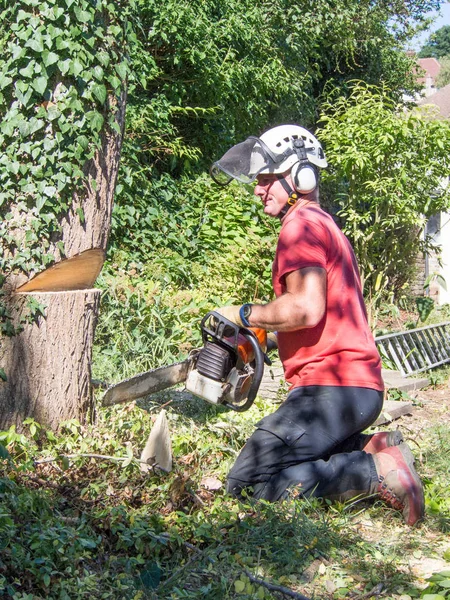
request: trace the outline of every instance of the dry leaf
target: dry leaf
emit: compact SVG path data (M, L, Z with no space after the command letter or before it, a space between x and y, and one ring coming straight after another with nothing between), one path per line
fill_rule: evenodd
M207 476L202 479L200 485L204 487L209 490L219 490L223 485L221 481L216 478Z

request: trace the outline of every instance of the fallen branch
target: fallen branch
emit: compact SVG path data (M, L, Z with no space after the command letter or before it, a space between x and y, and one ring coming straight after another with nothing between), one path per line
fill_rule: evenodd
M276 584L273 584L253 575L247 569L243 569L248 578L254 583L263 587L264 587L270 591L278 592L284 595L297 600L311 600L300 593L294 591L289 588Z
M241 569L252 582L263 587L273 592L277 592L295 600L311 600L300 593L294 591L289 588L276 584L271 583L259 577L254 576L253 574L246 569ZM201 550L192 544L183 540L182 545L193 551L212 564L216 564L217 561L213 558L207 555ZM151 535L155 539L163 543L171 541L170 535L165 533L158 535ZM173 580L173 575L167 581L162 583L160 587L165 587L168 581ZM180 570L184 568L183 566Z
M134 457L121 457L97 454L85 453L78 454L62 454L55 457L38 460L33 462L35 465L53 463L65 458L65 459L84 458L92 458L105 460L109 460L117 462L122 462L129 461L129 463L144 464L151 467L154 471L159 470L159 471L168 472L163 469L157 465L149 465L148 461L143 461Z

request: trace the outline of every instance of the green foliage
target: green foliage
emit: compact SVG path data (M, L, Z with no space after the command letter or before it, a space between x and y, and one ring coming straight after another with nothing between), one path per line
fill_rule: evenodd
M450 204L450 189L441 185L449 173L450 130L448 122L431 119L427 112L407 111L391 99L389 90L355 82L349 99L337 98L326 105L319 137L325 144L331 168L325 175L328 188L327 202L333 205L343 223L343 229L350 239L355 249L362 274L365 293L376 306L387 299L403 293L404 285L411 276L417 252L431 246L430 239L420 240L426 217L448 208Z
M439 62L441 67L438 75L436 79L436 85L438 88L442 88L450 83L450 54L448 54L439 59Z
M48 434L36 422L28 420L25 435L11 430L0 434L4 453L0 454L0 589L5 597L24 598L28 594L53 600L92 598L223 598L274 598L280 596L251 580L248 574L267 582L281 585L311 597L324 598L334 589L333 596L349 594L348 590L364 594L383 584L385 598L418 597L425 593L445 593L442 576L433 575L426 591L411 565L421 559L441 557L449 561L448 551L441 553L440 533L448 533L450 511L448 470L450 441L447 425L422 431L420 459L413 445L417 468L424 478L427 512L426 527L412 528L402 525L397 513L376 502L371 508L359 501L343 505L295 499L276 504L239 502L227 496L223 488L210 490L207 481L221 483L255 423L274 408L259 398L248 413L236 414L173 390L164 394L174 456L174 470L169 474L156 471L143 475L136 464L163 398L99 410L96 426L84 427L74 420L63 424L59 435ZM373 531L383 531L381 538L374 539ZM306 577L312 570L315 574L313 583ZM134 458L124 466L126 456Z
M133 196L132 187L124 186L123 192L130 202L114 209L110 268L100 278L99 283L104 290L99 324L97 328L94 361L94 376L111 381L111 376L128 375L179 359L200 343L199 320L207 311L225 303L271 299L271 267L276 239L276 223L266 221L254 197L236 185L221 190L206 176L177 183L168 176L154 181L147 195Z
M450 25L445 25L430 35L429 38L418 54L419 58L433 57L438 59L450 55Z
M74 2L70 0L25 0L12 3L1 2L2 31L0 37L0 111L2 115L0 130L0 219L8 221L8 228L1 228L0 268L5 275L18 269L27 273L36 265L45 267L55 258L47 253L50 239L59 233L62 219L71 206L73 193L82 189L85 184L84 166L101 144L101 130L117 127L114 122L114 108L110 103L111 98L120 94L127 74L126 42L130 32L122 25L130 11L129 4L109 4L104 0Z
M403 42L414 34L414 24L422 22L427 11L437 5L435 0L414 3L401 1L392 3L351 1L334 6L327 0L287 3L283 0L266 3L255 3L250 0L196 1L184 0L161 3L154 0L137 1L141 26L137 31L137 44L131 48L132 69L127 121L128 138L124 151L125 162L130 156L143 170L154 164L161 170L177 173L203 168L232 144L275 123L294 121L313 127L320 108L320 99L325 86L338 88L345 94L348 79L359 77L371 82L387 81L398 94L415 88L410 61L403 51Z
M50 600L64 598L140 598L207 597L234 598L235 581L245 581L248 597L273 598L270 593L244 578L245 571L264 570L264 577L286 585L289 576L329 550L337 534L326 518L307 505L302 510L300 504L248 506L228 498L222 489L213 494L201 483L206 471L222 478L252 425L245 416L226 412L191 398L177 401L174 393L168 413L177 465L171 474L155 472L143 476L133 461L124 468L121 459L125 451L138 457L152 424L151 413L160 408L148 402L145 411L135 406L114 408L102 411L96 428L84 428L74 421L66 423L57 437L46 439L38 425L30 421L27 426L34 432L34 439L13 440L12 434L3 437L15 465L0 461L0 535L2 554L0 565L0 589L10 596L32 593ZM253 417L261 417L269 407L254 405ZM34 449L34 462L29 460L29 449ZM49 456L53 458L54 469L48 464ZM36 482L40 482L41 490L33 489Z
M424 600L443 600L450 597L450 570L446 570L438 573L433 574L431 577L427 578L428 586L424 591L421 596Z
M416 298L416 303L420 321L425 322L432 312L434 308L434 302L432 298L425 296L421 296Z

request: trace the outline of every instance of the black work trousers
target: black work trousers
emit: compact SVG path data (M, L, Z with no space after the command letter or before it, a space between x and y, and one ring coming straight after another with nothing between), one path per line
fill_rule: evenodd
M285 402L272 414L262 419L242 450L228 476L227 490L239 498L243 489L253 498L274 501L287 497L289 489L294 488L300 495L336 499L369 492L372 482L378 477L372 456L361 450L365 437L360 433L375 421L381 411L383 400L383 393L366 388L328 386L308 386L296 388L289 393Z

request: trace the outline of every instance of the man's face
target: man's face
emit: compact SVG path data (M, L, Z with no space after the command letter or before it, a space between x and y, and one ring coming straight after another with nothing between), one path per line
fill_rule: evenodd
M275 174L261 174L257 176L257 184L254 190L254 194L260 197L264 207L264 213L273 217L277 217L286 204L289 198L288 194ZM290 176L286 174L285 178L292 187Z

